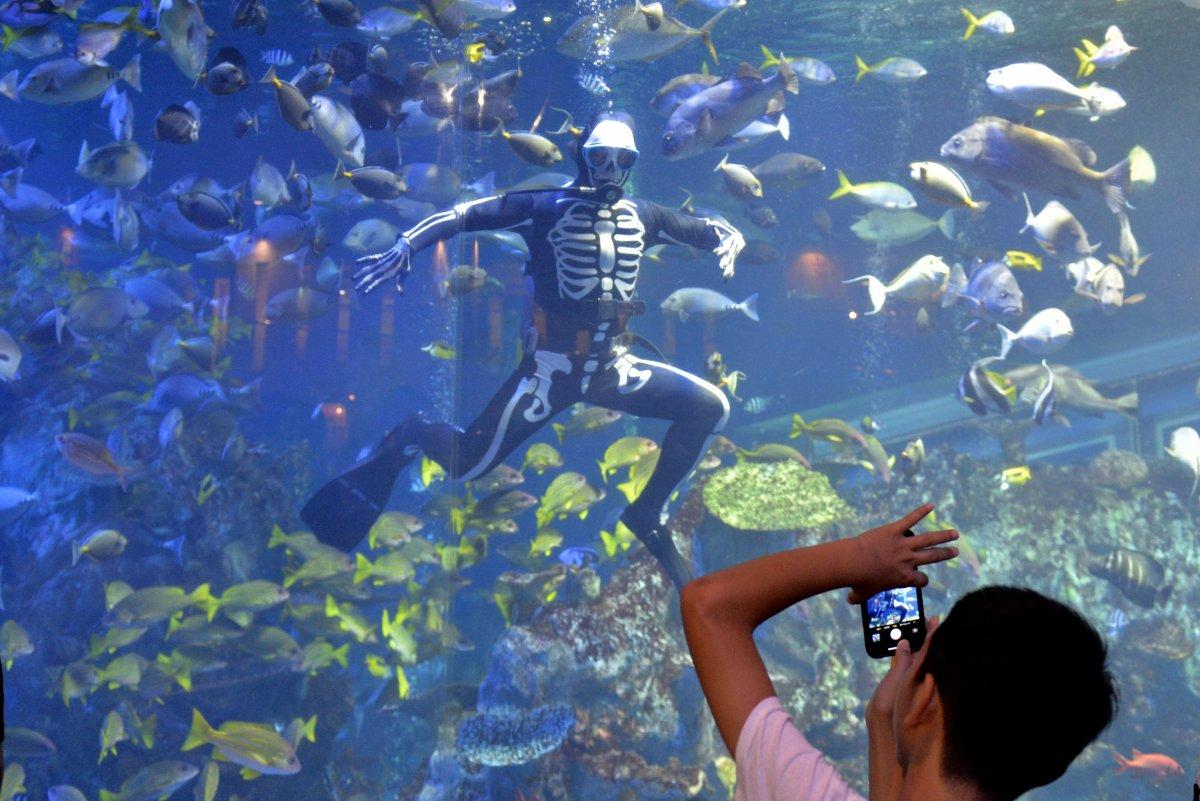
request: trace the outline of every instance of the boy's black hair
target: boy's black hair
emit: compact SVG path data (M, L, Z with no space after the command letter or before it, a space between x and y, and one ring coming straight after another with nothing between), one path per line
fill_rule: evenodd
M947 778L970 782L993 801L1010 801L1030 789L1050 783L1063 775L1077 755L1109 725L1117 713L1118 695L1115 681L1106 664L1107 646L1100 633L1072 608L1029 589L1005 586L988 586L968 593L957 602L931 638L916 681L932 674L944 709L945 745L943 771Z

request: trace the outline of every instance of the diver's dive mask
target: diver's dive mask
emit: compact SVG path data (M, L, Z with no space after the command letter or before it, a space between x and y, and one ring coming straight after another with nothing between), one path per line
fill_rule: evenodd
M606 185L623 186L638 158L639 152L634 141L632 129L626 123L613 119L607 119L597 124L581 147L584 163L592 186L602 188Z

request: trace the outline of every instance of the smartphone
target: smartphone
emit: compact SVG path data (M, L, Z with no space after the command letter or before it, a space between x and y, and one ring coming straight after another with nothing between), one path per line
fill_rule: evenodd
M926 624L920 587L905 587L884 591L871 597L861 605L864 639L867 652L873 658L887 658L893 653L901 639L907 640L914 652L922 646L926 635ZM909 529L904 536L913 536L913 532Z

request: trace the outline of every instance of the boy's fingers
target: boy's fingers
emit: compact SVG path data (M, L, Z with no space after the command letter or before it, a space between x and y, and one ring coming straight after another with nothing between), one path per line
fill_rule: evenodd
M931 532L926 532L911 538L911 543L914 548L919 549L927 548L931 546L938 545L953 541L959 538L958 530L950 529Z
M925 504L911 512L896 525L903 530L910 529L927 516L934 508L934 504Z
M958 556L959 550L954 547L945 547L943 548L930 548L919 551L916 555L917 561L919 565L926 565L949 560Z

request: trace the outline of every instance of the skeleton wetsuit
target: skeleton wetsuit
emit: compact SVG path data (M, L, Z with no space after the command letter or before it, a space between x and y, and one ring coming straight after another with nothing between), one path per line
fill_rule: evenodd
M709 438L724 427L730 408L722 391L707 381L665 363L642 359L630 353L622 336L629 318L645 309L634 297L642 257L648 248L658 244L679 244L717 251L729 275L741 240L739 232L722 221L688 216L641 199L623 198L609 202L573 187L557 190L518 192L461 204L423 220L400 237L412 254L463 232L504 229L522 235L531 254L525 271L532 284L532 316L526 331L525 357L476 420L465 428L411 418L390 433L371 458L384 467L356 468L326 486L301 513L320 536L351 547L358 540L345 532L364 529L382 511L396 474L419 450L441 465L451 477L470 480L483 476L556 415L580 401L635 415L670 421L655 471L639 496L621 518L660 561L678 586L690 577L690 567L683 563L663 526L669 496L702 457ZM364 521L362 525L346 524L355 514Z
M716 250L730 229L724 223L685 215L644 200L624 198L611 205L580 197L569 190L519 193L471 202L431 217L405 233L415 252L461 232L504 229L522 234L531 252L526 271L532 280L534 313L525 358L477 419L464 430L444 424L425 424L416 431L416 445L456 478L473 479L486 474L555 415L580 401L635 415L671 421L654 475L628 513L658 516L676 485L686 477L703 453L708 438L723 427L730 409L724 394L713 385L674 366L633 356L620 341L629 317L640 309L633 301L642 256L648 247L666 242Z

